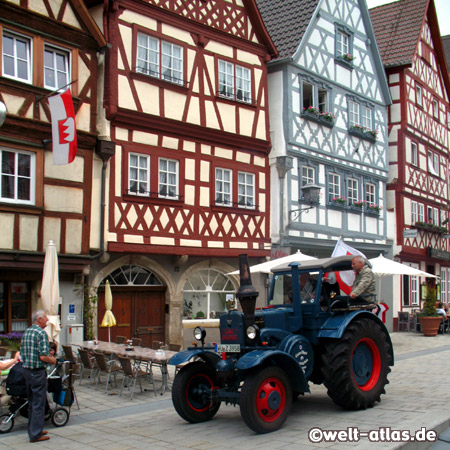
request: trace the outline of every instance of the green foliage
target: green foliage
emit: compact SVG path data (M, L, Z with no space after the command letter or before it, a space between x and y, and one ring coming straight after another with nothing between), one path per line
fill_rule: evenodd
M427 317L439 316L438 315L436 311L436 288L429 286L428 285L426 296L424 300L422 316Z
M196 314L196 318L198 319L205 318L205 314L204 312L200 310L200 312L199 310Z

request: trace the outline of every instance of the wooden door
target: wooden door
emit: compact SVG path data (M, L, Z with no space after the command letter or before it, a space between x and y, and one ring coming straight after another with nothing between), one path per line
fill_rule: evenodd
M151 347L153 341L165 341L165 299L164 290L159 287L156 290L154 287L138 290L120 290L112 289L113 301L113 306L112 311L116 319L117 325L110 329L111 337L111 342L115 342L117 336L124 336L128 338L138 337L143 339L142 346ZM108 328L100 327L105 312L104 297L104 292L99 292L98 311L98 339L104 341L108 341Z

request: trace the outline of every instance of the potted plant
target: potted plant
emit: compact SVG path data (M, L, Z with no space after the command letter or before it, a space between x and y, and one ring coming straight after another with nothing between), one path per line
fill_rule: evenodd
M436 336L438 332L440 324L442 320L441 316L436 312L436 289L432 283L429 283L426 290L426 294L423 305L423 310L421 314L419 314L419 322L420 322L422 331L425 336Z

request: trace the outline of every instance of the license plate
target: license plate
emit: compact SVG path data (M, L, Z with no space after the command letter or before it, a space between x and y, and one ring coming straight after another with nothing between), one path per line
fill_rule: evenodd
M239 353L240 351L240 344L218 344L216 350L219 353L224 353L222 352L229 353Z

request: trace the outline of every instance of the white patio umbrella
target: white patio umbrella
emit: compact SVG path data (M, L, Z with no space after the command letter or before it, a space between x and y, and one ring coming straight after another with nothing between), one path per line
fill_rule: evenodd
M292 262L298 262L317 259L317 258L307 255L306 255L299 251L296 252L296 253L283 257L272 260L262 263L254 265L249 267L251 273L270 273L272 268L276 267L280 265L285 264ZM237 270L226 274L229 275L238 275L240 270Z
M112 311L112 307L113 305L111 288L108 279L105 286L105 307L106 311L100 326L103 327L108 327L108 341L111 341L110 333L111 327L116 326L116 320Z
M372 270L375 275L379 277L387 276L392 275L405 275L437 278L437 276L420 270L384 257L380 254L377 258L368 259L372 266Z
M45 254L43 273L41 291L42 306L47 313L49 321L46 328L46 332L51 340L57 343L59 342L60 324L60 319L58 315L59 296L59 277L58 258L55 244L51 239L47 246Z

